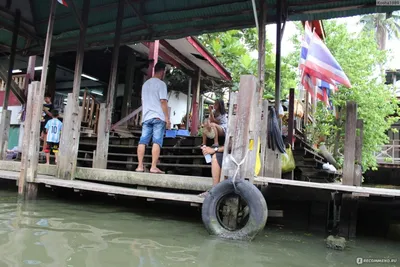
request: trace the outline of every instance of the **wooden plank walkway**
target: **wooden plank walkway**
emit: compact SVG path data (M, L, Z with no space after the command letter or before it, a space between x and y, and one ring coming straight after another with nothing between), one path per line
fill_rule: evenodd
M35 181L37 183L43 184L47 186L54 186L66 188L70 188L76 190L80 190L96 192L100 192L108 194L130 196L140 197L154 199L158 199L193 203L202 204L204 199L193 194L172 193L164 192L152 191L128 188L119 186L107 185L91 182L82 181L76 180L64 180L55 178L55 177L43 175L38 175ZM5 171L1 170L0 173L0 178L15 180L19 179L19 172Z
M364 196L366 197L370 195L382 196L391 197L400 197L400 189L391 189L381 188L367 187L363 187L344 185L337 183L321 183L291 180L275 178L263 177L257 177L253 180L255 184L275 184L300 187L320 189L333 191L344 192L348 192L354 195Z

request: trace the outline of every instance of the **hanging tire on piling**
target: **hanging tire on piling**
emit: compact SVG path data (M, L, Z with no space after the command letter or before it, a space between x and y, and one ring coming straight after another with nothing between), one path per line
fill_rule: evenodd
M251 240L265 227L268 215L267 205L265 199L261 193L254 185L247 181L242 179L235 182L236 187L236 191L231 179L228 179L218 184L210 190L204 200L202 208L202 220L207 230L211 235L215 235L223 238L237 240ZM237 217L233 223L234 227L232 227L232 220L227 219L227 213L231 213L234 206L238 207L237 211L234 207L232 212L237 214ZM232 206L232 201L239 204ZM231 206L225 204L227 201L231 203Z

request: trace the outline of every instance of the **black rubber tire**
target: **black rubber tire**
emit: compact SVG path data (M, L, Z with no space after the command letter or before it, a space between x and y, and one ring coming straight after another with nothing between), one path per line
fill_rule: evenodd
M231 178L218 184L210 190L204 200L202 208L202 220L207 230L211 235L215 235L225 239L244 240L252 240L257 234L259 232L264 229L267 221L268 213L267 205L265 199L259 190L254 185L247 181L242 179L240 180L236 180L236 185L237 193L246 201L249 208L249 220L243 228L232 231L227 229L222 225L220 223L217 216L217 206L219 202L224 196L235 193Z

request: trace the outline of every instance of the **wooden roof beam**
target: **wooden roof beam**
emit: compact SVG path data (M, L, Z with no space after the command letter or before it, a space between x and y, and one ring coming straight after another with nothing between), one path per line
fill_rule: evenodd
M73 1L71 0L66 0L68 5L69 6L71 7L75 17L79 26L81 31L84 29L84 25L80 15L79 15L76 7Z
M159 48L158 55L159 53L159 57L163 58L163 59L175 67L176 67L182 70L185 74L190 75L194 74L193 73L183 66L172 57L165 52L160 49ZM142 42L142 44L146 46L148 48L150 48L150 46L149 42Z
M175 56L188 67L192 69L192 70L196 70L198 67L197 65L188 59L184 56L175 48L165 40L160 40L160 44L166 49L172 53Z
M127 2L133 11L136 17L138 17L141 22L146 26L149 31L149 32L153 32L152 31L151 25L148 24L142 15L137 9L134 5L132 1L134 0L126 0L126 4Z

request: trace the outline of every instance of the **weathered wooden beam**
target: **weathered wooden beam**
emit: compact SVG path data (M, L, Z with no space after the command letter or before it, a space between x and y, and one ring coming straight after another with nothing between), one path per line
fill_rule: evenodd
M160 49L158 51L158 55L166 61L173 65L175 67L179 68L183 71L186 72L185 67L184 67L177 61L172 57L165 52ZM149 50L150 52L153 47L151 44L151 42L142 42L142 44L146 46Z
M159 40L155 40L154 42L150 42L148 47L149 49L149 51L148 58L150 62L148 68L147 75L147 79L153 77L154 73L154 68L158 61L159 47Z
M262 176L266 176L266 167L267 169L266 155L268 148L268 143L267 141L268 137L267 132L268 134L268 109L269 105L268 100L262 100L261 117L260 126L261 124L260 131L261 153L260 151L261 168L260 175Z
M51 47L53 32L55 16L56 9L57 3L58 5L57 0L51 0L51 5L49 14L49 18L45 45L43 58L41 76L40 85L38 94L39 94L43 101L46 85L48 70L49 60Z
M294 88L291 88L289 92L289 109L288 134L288 142L291 146L293 149L293 143L294 125L294 110L295 92Z
M186 113L186 124L185 126L186 130L189 130L189 125L190 109L190 97L191 93L192 79L193 78L189 77L188 82L187 100Z
M264 0L260 0L259 5L261 9L258 18L259 29L258 34L258 73L259 89L261 93L260 94L260 98L262 98L263 92L265 85L265 63L266 49L265 45L266 39L266 30L265 25L266 27L267 16L266 1Z
M196 70L198 68L196 64L195 64L184 56L174 47L165 40L160 40L160 44L166 49L172 53L175 56L185 65L192 70Z
M146 27L149 31L150 32L152 32L152 28L150 24L148 24L144 18L144 17L135 6L132 0L126 0L126 3L128 3L135 15Z
M11 116L11 110L4 109L1 111L0 124L0 160L2 160L6 159L6 152L8 148L9 132Z
M6 82L4 99L3 106L3 110L7 110L8 108L8 102L11 89L12 73L14 66L18 37L20 25L21 15L21 11L17 8L16 13L14 20L14 25L12 39L10 55L9 60L9 65ZM5 144L0 144L3 145Z
M233 115L237 117L233 121L231 117L230 120L228 134L226 137L225 147L232 148L228 154L224 153L225 158L224 159L223 171L225 175L232 176L235 172L237 167L232 159L233 156L237 164L244 160L243 164L240 167L237 178L248 178L253 179L254 175L254 167L258 137L258 130L254 124L259 118L257 112L256 106L257 86L257 78L251 75L243 75L240 79L240 86L236 104L233 108ZM252 139L253 141L253 149L249 151L249 144Z
M27 127L25 133L30 140L29 141L26 153L27 153L26 170L26 182L33 182L36 177L38 164L39 155L40 139L39 140L40 132L40 126L41 118L43 110L43 95L40 94L40 82L33 82L30 90L32 90L32 97L31 114L28 118L30 121L29 130ZM27 93L30 94L31 92Z
M14 81L14 80L11 79L10 82L10 86L11 90L16 97L21 103L25 103L26 101L26 99L24 93ZM1 79L5 81L7 80L7 71L4 67L0 65L0 79Z
M81 88L81 78L84 59L84 54L85 38L88 24L88 20L90 8L90 0L85 0L83 4L82 15L82 22L79 39L77 47L77 51L74 74L73 89L72 93L68 94L68 100L66 109L64 113L64 118L63 133L60 141L58 169L57 172L57 177L64 179L74 179L74 175L76 167L80 133L80 129L83 113L83 108L79 106L79 99L78 99Z
M364 123L362 119L357 119L357 128L358 132L356 136L355 147L355 161L356 163L355 168L354 179L354 183L353 185L357 186L361 186L362 184L362 155L363 137L363 133Z
M346 107L346 120L344 154L343 175L342 184L347 185L353 185L354 183L355 154L356 133L357 117L357 107L356 102L348 101Z
M22 152L21 163L20 174L18 182L18 191L19 195L23 195L25 191L26 173L27 173L28 163L29 158L28 157L29 151L30 135L30 131L32 123L32 115L33 109L32 109L34 98L35 91L35 87L37 87L38 83L34 83L36 84L31 83L27 91L27 98L26 109L25 120L23 126L24 130L23 131Z
M191 128L191 135L193 136L197 136L198 132L199 122L199 98L200 94L201 74L201 69L197 69L196 72L195 77L193 77L192 86L192 107Z
M276 27L277 31L276 36L276 59L275 80L275 106L276 114L278 114L279 110L280 101L281 95L281 37L282 33L281 33L282 11L282 1L280 0L276 0L276 11L277 15L276 20Z
M57 173L57 177L62 179L69 180L74 179L75 175L76 168L80 134L80 129L83 112L83 108L79 106L79 103L77 102L73 93L69 93L68 96L67 105L64 113L63 126L63 130L60 141L59 155Z
M34 71L36 60L36 56L30 56L28 60L28 65L25 79L24 88L23 87L24 91L26 97L28 93L28 91L27 93L28 87L30 82L34 80L35 69Z
M118 65L118 61L121 41L121 32L123 20L124 12L124 0L119 0L114 43L109 83L107 93L106 113L105 122L105 127L99 127L104 123L99 121L97 144L96 152L96 156L98 160L101 164L100 168L106 168L106 162L108 153L109 137L110 132L111 128L111 121L113 109L115 92L117 80Z
M96 152L94 153L93 160L93 168L106 169L107 167L108 148L109 140L109 134L106 129L107 125L106 120L107 122L107 108L105 103L101 103L100 106L99 116L97 128L97 141Z
M123 118L127 116L128 115L131 108L132 102L131 104L132 100L133 84L135 75L135 67L136 57L134 53L130 51L130 53L128 54L126 70L125 75L125 82L124 95L121 113L121 118Z
M83 20L80 15L79 15L76 7L73 0L66 0L68 5L69 6L71 7L74 15L76 19L81 31L85 28ZM86 2L89 2L89 7L90 5L90 0L85 0L83 5L85 5ZM82 11L82 16L84 16L83 12ZM88 9L87 11L89 11Z

